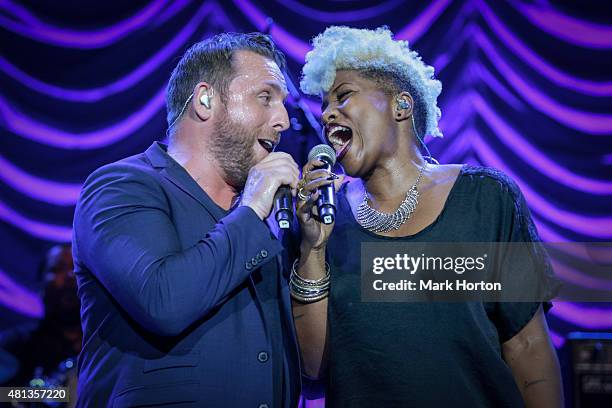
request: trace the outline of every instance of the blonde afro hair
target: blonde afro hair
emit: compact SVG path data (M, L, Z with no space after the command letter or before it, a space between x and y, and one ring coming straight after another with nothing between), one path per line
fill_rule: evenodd
M380 79L380 83L388 86L390 78L395 92L408 91L415 101L414 111L416 126L422 136L426 134L437 137L443 137L437 125L441 112L437 105L437 100L442 88L441 82L434 78L434 68L424 63L418 53L410 49L407 41L394 40L391 31L385 27L380 27L374 30L352 28L344 26L331 26L313 39L313 48L306 56L306 63L303 68L300 86L303 92L310 95L318 95L329 90L335 80L336 70L354 70L359 71L369 78Z

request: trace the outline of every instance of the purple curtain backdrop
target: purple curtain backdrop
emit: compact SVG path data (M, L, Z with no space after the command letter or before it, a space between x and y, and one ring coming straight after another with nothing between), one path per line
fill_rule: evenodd
M154 0L147 2L75 2L3 0L0 4L0 231L0 330L42 316L39 268L45 249L54 243L69 241L75 201L85 177L98 166L145 150L154 140L163 140L165 129L164 91L171 70L189 45L216 32L265 30L272 17L271 35L288 57L290 74L297 79L312 37L332 23L371 28L387 24L400 39L408 40L435 69L444 87L440 98L444 139L428 139L432 153L443 163L462 162L498 167L517 181L526 197L543 241L612 242L612 7L598 1L571 7L551 1L435 0L430 2L390 0L380 2L350 1L310 2L294 0L263 1L247 0L220 1ZM558 302L548 315L555 346L562 347L566 333L575 330L612 330L612 304ZM281 147L302 162L310 146L319 143L318 137L290 99L293 128L284 135ZM558 273L568 284L589 287L590 280L556 259ZM304 102L318 118L320 113L318 100L305 98ZM612 276L603 276L604 285L612 286Z

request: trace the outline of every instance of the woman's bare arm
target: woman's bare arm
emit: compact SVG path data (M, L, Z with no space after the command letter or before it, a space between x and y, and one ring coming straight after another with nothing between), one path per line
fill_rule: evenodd
M532 408L562 408L564 404L563 392L559 364L555 351L550 338L546 321L541 306L530 322L517 334L502 345L503 358L510 367L527 407Z

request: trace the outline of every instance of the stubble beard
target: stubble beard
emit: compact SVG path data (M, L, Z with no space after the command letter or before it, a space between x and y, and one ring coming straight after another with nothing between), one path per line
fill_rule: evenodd
M256 132L242 125L231 120L226 111L215 128L211 142L209 146L210 152L218 164L224 176L226 182L238 192L243 190L250 170L256 163L254 147L258 136Z

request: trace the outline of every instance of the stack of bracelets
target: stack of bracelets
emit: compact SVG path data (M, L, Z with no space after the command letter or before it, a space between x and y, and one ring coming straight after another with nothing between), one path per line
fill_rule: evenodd
M316 280L305 279L298 274L296 270L298 260L296 259L293 264L290 279L290 292L293 299L303 303L312 303L321 300L328 296L330 281L330 270L329 265L325 263L326 274L323 278Z

